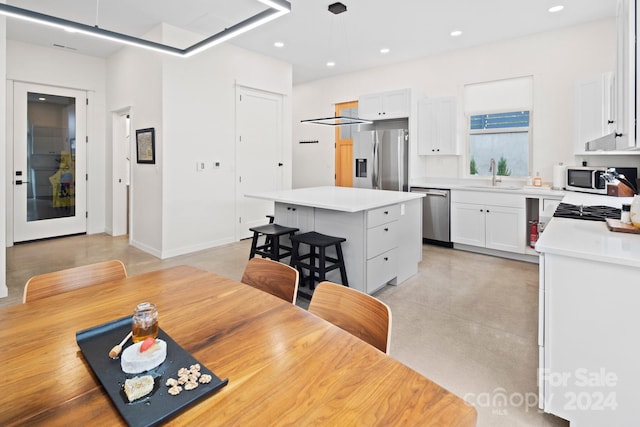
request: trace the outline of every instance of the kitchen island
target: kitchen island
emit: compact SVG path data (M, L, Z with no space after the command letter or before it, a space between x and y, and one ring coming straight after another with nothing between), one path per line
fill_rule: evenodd
M307 188L248 194L244 196L274 201L275 222L281 225L298 228L300 233L312 231L348 239L342 244L349 287L371 294L388 284L399 284L417 273L418 264L422 258L422 195L414 193L344 187L313 187ZM340 283L339 273L335 270L327 274L327 280Z
M640 311L638 307L640 299L640 235L609 231L604 222L554 217L548 224L535 247L540 253L539 326L539 407L545 411L569 420L572 426L636 425L637 388L640 383L640 342L637 336L637 327L640 323ZM563 199L564 203L589 206L602 205L620 207L622 203L629 203L631 198L621 198L569 193Z

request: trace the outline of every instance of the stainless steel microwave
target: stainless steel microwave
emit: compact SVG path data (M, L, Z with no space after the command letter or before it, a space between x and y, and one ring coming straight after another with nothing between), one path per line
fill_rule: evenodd
M566 183L565 188L566 190L591 193L600 194L607 194L607 188L606 181L603 175L607 171L607 167L568 167L566 170Z

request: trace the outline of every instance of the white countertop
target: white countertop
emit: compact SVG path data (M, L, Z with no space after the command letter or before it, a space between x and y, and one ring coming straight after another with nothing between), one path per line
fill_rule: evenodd
M526 186L523 181L505 179L503 182L497 182L495 187L491 185L491 179L455 179L433 178L420 178L411 180L410 185L413 188L428 188L488 192L496 192L523 195L548 196L559 198L565 195L567 192L560 190L555 190L548 187L540 187Z
M328 187L314 187L259 193L244 194L247 197L318 208L348 212L357 212L410 201L424 197L424 194L404 192L344 187L326 186Z
M547 224L536 245L536 250L540 252L560 255L635 267L640 267L640 234L633 234L609 231L605 222L580 220L561 218L552 218L552 220ZM631 203L632 197L623 198L567 192L562 202L573 204L614 206L620 208L623 203Z

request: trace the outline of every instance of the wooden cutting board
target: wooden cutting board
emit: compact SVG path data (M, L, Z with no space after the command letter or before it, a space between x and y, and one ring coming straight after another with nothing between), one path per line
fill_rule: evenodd
M630 224L623 223L617 219L606 218L606 223L609 230L616 232L624 232L629 233L640 234L640 228L635 227Z

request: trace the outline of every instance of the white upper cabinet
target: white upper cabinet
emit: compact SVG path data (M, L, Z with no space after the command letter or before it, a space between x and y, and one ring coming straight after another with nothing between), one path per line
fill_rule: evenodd
M360 96L358 100L358 114L360 118L372 120L380 120L402 118L406 118L410 116L411 110L411 89L403 89L399 90Z
M575 95L576 115L575 122L576 126L575 133L576 137L574 150L575 154L581 154L585 152L585 143L615 132L617 125L615 115L616 108L615 103L615 83L614 74L610 72L602 74L592 78L577 81L575 87Z
M457 132L457 101L456 97L443 97L441 98L424 98L419 101L418 106L418 155L458 155Z
M636 17L636 0L619 0L617 12L617 43L616 66L616 133L621 135L616 137L616 150L622 150L636 148L635 122L636 118L636 56L636 31L635 27Z

